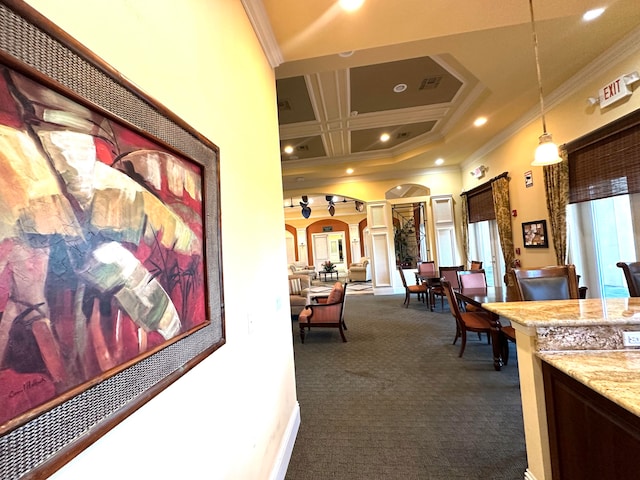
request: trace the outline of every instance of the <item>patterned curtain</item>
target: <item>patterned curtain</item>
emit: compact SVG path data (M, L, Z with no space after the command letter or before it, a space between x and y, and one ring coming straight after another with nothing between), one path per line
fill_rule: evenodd
M569 198L569 180L567 152L563 146L560 150L560 156L564 160L560 163L543 167L546 198L547 208L550 221L550 228L553 239L557 265L563 265L566 263L567 247L567 238L566 209Z
M492 184L492 192L496 219L499 237L506 269L505 278L509 297L509 289L515 288L515 284L511 280L511 272L515 258L513 239L509 193L509 185L507 176L495 180Z
M461 195L461 199L462 223L461 227L462 241L462 257L463 265L467 266L469 262L468 253L469 248L468 229L468 214L467 195Z

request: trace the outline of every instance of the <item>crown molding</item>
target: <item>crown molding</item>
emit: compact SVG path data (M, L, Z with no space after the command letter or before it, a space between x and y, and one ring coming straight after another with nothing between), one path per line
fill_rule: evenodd
M545 110L548 111L566 99L584 84L584 78L590 78L603 71L611 69L618 63L637 51L640 40L640 28L636 28L618 43L604 52L592 62L577 73L555 90L545 97ZM489 153L504 143L519 131L534 121L539 119L540 108L538 104L503 131L469 157L469 159L460 165L463 169L472 164L481 160Z
M271 67L275 68L284 62L283 56L274 34L262 0L241 0L242 4L265 54Z

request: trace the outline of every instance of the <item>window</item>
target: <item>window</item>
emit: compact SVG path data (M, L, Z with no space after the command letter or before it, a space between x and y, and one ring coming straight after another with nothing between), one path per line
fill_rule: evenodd
M640 233L640 215L636 218L640 201L640 109L629 114L591 133L568 144L570 204L567 213L569 262L576 264L577 272L582 275L581 284L589 287L589 297L628 297L628 289L621 269L616 267L617 261L636 261L638 253L634 238Z
M469 224L469 259L482 261L486 276L488 286L498 286L503 284L504 269L504 262L497 229L497 222L494 220L489 220Z
M621 269L615 266L618 261L636 261L637 257L635 237L640 231L640 222L634 220L632 213L640 206L640 194L618 196L569 205L567 215L569 242L569 262L574 263L581 278L580 284L589 287L588 296L594 298L600 297L611 298L628 296L628 289Z

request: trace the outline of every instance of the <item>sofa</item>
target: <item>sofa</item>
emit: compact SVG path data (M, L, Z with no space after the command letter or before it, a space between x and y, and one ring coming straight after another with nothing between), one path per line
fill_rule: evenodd
M315 278L316 274L315 270L312 266L308 266L305 264L298 262L293 263L289 264L290 275L309 275L313 278Z
M296 318L309 302L309 291L311 284L311 280L310 276L306 274L300 275L288 275L289 285L289 294L291 313L292 318Z
M351 282L359 281L364 282L371 280L370 267L370 262L368 257L362 257L360 261L361 262L353 263L349 266L348 273L348 281Z

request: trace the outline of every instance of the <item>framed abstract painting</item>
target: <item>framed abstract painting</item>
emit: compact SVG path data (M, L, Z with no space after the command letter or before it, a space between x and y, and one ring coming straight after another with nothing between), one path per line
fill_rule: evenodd
M0 161L0 451L7 452L10 444L21 446L0 464L0 478L46 476L225 343L219 220L219 149L128 81L21 1L5 1L0 8Z

